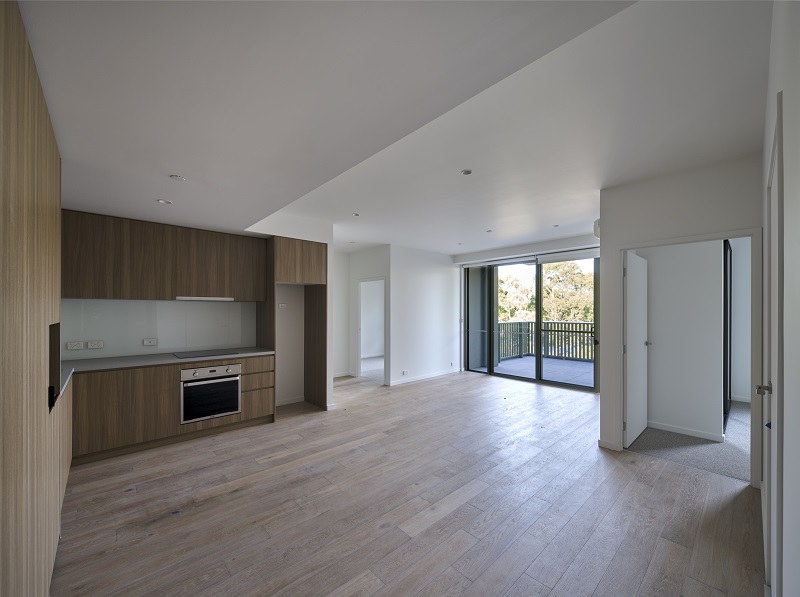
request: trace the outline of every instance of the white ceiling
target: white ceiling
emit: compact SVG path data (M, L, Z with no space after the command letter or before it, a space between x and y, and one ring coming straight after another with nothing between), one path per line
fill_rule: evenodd
M22 12L63 159L63 205L68 208L222 230L240 231L283 207L624 8L626 2L86 2L23 2ZM187 177L184 184L169 180L171 172ZM171 208L158 205L156 199L173 200Z
M308 218L333 228L337 245L349 249L389 242L452 255L588 233L599 212L599 188L757 151L762 143L770 28L770 2L647 2L629 6L621 2L196 2L25 2L22 11L63 158L63 205L70 208L219 230L276 232L273 222ZM168 180L170 172L187 176L185 184ZM159 197L175 201L171 207L157 205Z

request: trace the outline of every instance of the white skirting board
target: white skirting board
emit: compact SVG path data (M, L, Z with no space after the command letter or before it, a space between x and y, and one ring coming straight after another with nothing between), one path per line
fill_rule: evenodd
M454 367L455 368L442 371L424 375L415 377L404 376L399 379L391 380L389 384L390 386L394 386L403 384L432 378L453 373L458 372L458 368Z
M684 428L648 420L648 427L700 438L718 442L724 442L724 437L723 433L718 435L688 428Z

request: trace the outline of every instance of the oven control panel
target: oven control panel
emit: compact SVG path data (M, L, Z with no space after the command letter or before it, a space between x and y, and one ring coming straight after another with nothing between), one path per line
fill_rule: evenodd
M181 370L181 381L184 382L188 381L223 377L241 374L241 364L232 364L203 368L187 369Z

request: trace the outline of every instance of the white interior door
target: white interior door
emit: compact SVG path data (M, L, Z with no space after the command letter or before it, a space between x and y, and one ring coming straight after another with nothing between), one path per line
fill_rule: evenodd
M649 344L647 337L647 261L633 252L627 251L624 258L624 304L625 316L624 353L623 357L625 386L624 390L625 398L623 444L626 449L647 427L647 348Z
M763 379L758 393L764 393L764 409L769 429L765 435L765 485L768 489L763 496L767 506L765 520L770 521L764 535L769 544L766 552L768 581L771 587L773 597L782 597L783 557L783 371L784 359L783 349L784 281L783 177L782 124L782 94L778 94L777 119L767 193L767 210L765 226L764 301L765 314L764 339L764 372L767 379Z

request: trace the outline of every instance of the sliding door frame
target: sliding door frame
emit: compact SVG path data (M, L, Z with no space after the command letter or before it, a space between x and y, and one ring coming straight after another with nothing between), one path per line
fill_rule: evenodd
M469 318L470 314L469 269L478 267L487 269L490 281L487 291L488 296L483 298L489 310L486 349L486 374L495 376L548 385L578 389L597 393L599 385L599 369L598 364L599 348L598 331L599 267L599 257L593 257L593 269L594 335L592 339L595 347L593 365L593 387L543 379L542 332L541 324L543 307L542 298L542 263L531 259L470 266L463 266L464 302L464 370L485 373L469 367L470 359L470 339ZM535 375L531 377L513 375L495 371L495 351L497 346L496 337L498 330L497 314L498 310L498 266L503 265L527 264L535 264L536 270L535 292L536 296L536 319L534 327ZM572 261L566 257L563 261Z

